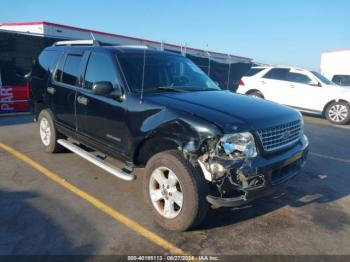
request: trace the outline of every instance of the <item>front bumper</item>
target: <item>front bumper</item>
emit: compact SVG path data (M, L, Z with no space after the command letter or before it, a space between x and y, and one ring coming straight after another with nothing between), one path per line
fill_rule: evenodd
M237 207L246 204L255 199L272 192L280 185L300 173L301 169L305 164L308 155L309 147L308 137L304 136L295 146L288 150L274 155L265 157L261 156L256 157L251 160L250 170L255 174L263 177L263 183L259 185L245 188L240 196L230 197L222 197L210 195L206 197L208 202L214 206L219 207Z

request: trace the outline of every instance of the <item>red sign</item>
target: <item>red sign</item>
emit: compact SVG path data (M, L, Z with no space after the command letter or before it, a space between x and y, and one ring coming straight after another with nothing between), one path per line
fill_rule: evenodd
M28 111L29 109L28 101L29 99L29 87L27 83L26 85L22 86L4 86L0 87L0 113L4 113L19 112Z

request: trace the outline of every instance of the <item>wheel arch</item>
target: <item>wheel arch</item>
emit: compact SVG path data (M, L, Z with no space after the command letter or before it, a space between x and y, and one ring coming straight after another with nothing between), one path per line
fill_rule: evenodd
M40 112L45 109L49 109L49 106L42 100L36 100L38 101L34 101L33 105L33 109L32 113L34 114L35 119L38 119Z
M334 99L325 104L324 109L323 107L322 115L325 116L326 110L329 105L335 102L343 102L349 105L350 107L350 102L346 100L342 99Z
M244 94L249 95L254 92L259 92L263 97L264 98L266 97L264 95L260 90L256 89L250 89Z
M137 150L134 155L134 163L145 166L149 159L154 155L163 151L173 150L177 150L181 148L181 144L178 140L168 137L153 136L149 138L145 140L144 140Z

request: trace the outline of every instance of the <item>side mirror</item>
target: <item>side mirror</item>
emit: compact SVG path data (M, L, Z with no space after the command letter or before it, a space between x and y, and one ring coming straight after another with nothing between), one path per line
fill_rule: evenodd
M113 89L112 83L105 81L99 81L101 82L96 82L93 84L92 91L93 94L101 96L105 96L111 93Z
M110 97L120 102L123 100L123 94L124 96L122 88L118 85L116 85L116 86L110 94L109 97Z
M320 83L316 81L312 80L310 80L308 84L311 86L316 86L320 87Z

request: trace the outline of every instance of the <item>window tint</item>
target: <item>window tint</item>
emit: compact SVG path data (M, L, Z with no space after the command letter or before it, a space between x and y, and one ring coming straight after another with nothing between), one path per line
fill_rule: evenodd
M305 84L310 84L308 83L312 80L309 77L303 74L296 73L292 72L289 72L287 75L287 81L298 83Z
M339 85L344 86L350 86L350 75L334 75L332 79L333 82Z
M263 68L252 68L244 75L248 77L253 76L257 74L263 70L265 69Z
M47 72L55 66L59 57L59 52L57 51L43 51L40 55L33 69L33 71L32 75L34 76L42 79L46 77L47 76Z
M287 74L289 71L289 69L285 68L275 68L271 69L262 77L265 78L277 80L286 80Z
M92 87L95 82L102 81L108 81L112 83L113 85L116 81L116 75L114 65L112 60L106 55L102 53L92 53L89 59L89 60L85 75L85 88L92 89Z
M76 85L77 83L77 79L79 78L80 70L80 66L82 58L82 56L78 55L67 55L67 56L63 70L62 78L62 82L66 84L72 85Z

